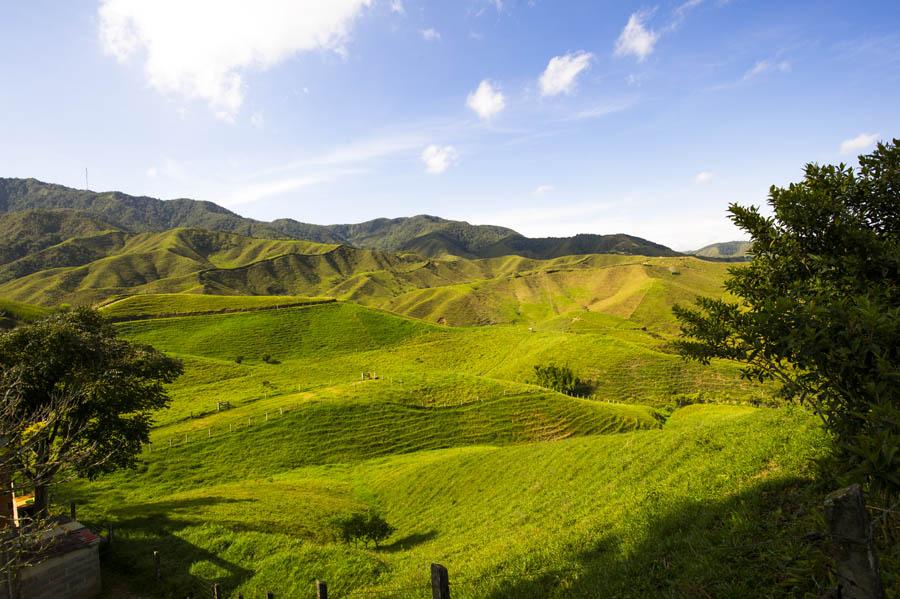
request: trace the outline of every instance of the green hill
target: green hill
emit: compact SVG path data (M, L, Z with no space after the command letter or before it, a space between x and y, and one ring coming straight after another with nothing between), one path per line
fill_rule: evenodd
M716 258L724 258L747 259L751 243L747 241L731 241L711 244L697 250L687 253L701 257Z
M510 256L483 260L429 260L343 246L253 239L231 234L180 230L127 237L128 252L98 262L144 259L173 276L159 281L194 281L234 288L275 280L293 288L338 288L359 301L328 301L302 296L151 294L111 297L103 306L125 338L153 345L184 360L186 373L168 388L174 403L160 413L138 470L70 483L55 490L57 502L77 501L81 520L116 527L116 541L103 566L108 598L137 593L156 597L203 596L216 581L227 594L307 596L315 579L325 579L336 597L427 597L429 563L449 566L455 597L674 596L793 596L816 592L827 575L821 549L801 539L817 525L814 462L828 447L818 421L804 410L780 407L771 388L742 380L734 364L716 362L705 368L669 352L671 304L701 293L718 293L726 265L686 257L572 256L545 261ZM330 523L335 516L374 508L397 529L380 549L339 543ZM534 365L567 364L587 385L584 398L567 396L532 384ZM506 313L508 325L443 327L438 321L498 318ZM156 582L152 550L161 551L165 577ZM113 277L91 262L92 277Z
M455 256L469 258L480 258L513 255L544 259L574 254L617 253L654 256L674 256L679 254L666 247L628 235L579 235L572 238L529 239L508 228L489 225L477 225L425 215L392 219L383 218L356 224L314 225L283 218L269 223L242 217L213 203L184 199L164 201L152 198L131 196L120 192L98 193L45 183L32 179L0 179L0 212L65 209L82 213L85 218L98 219L127 232L158 232L175 228L197 228L235 233L267 239L289 238L393 252L409 252L431 257ZM0 230L0 244L5 237Z
M685 257L651 258L609 254L559 257L545 261L509 255L487 259L427 259L412 255L296 240L272 240L199 229L174 229L158 233L129 233L118 230L95 230L96 221L79 220L75 212L53 212L58 224L41 238L42 248L0 266L0 296L16 301L51 306L61 303L91 304L131 295L187 293L212 295L329 297L353 301L442 324L459 325L503 323L527 323L532 325L567 316L575 324L598 312L641 324L673 325L668 306L677 301L690 300L699 293L718 295L725 267ZM76 226L87 227L86 234L50 245L63 231Z
M796 559L815 564L816 549L797 541L811 526L809 506L814 499L801 485L813 475L809 461L821 453L824 439L815 418L803 411L730 405L689 406L667 417L644 403L676 407L698 392L730 401L752 401L760 394L725 364L703 370L666 353L650 331L624 327L584 332L553 330L532 332L520 325L471 328L444 328L347 303L226 314L142 320L117 324L125 337L153 344L186 360L187 373L170 388L175 402L160 417L140 471L109 475L89 484L73 483L57 492L60 501L74 499L87 522L112 522L118 531L105 576L124 589L154 588L161 597L192 590L198 595L216 580L228 594L306 596L316 578L326 579L336 596L425 597L428 591L427 565L435 561L449 566L457 597L601 596L590 590L602 583L602 596L643 597L647 594L741 596L750 591L791 595L814 588L812 579L791 574ZM398 529L381 550L335 542L329 523L331 517L366 508L376 508ZM564 396L527 383L531 366L549 360L566 361L582 376L599 373L600 389L592 400ZM162 584L153 583L152 550L161 546L166 571ZM783 508L783 517L766 524L774 500ZM746 546L771 548L748 557Z

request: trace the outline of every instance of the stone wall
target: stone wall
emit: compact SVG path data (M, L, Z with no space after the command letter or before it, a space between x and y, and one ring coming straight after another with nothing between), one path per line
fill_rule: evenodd
M101 590L101 580L99 558L99 547L95 544L53 557L35 566L24 568L20 573L20 595L12 599L95 599ZM4 579L0 585L0 599L9 599L7 583Z

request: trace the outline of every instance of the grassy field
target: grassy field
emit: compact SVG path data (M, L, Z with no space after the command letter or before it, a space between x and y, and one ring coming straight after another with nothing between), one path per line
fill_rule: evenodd
M185 360L186 374L170 387L173 405L160 413L140 469L67 485L56 493L59 501L77 500L82 520L116 526L116 541L105 564L106 596L204 597L215 581L230 595L312 597L314 579L326 579L334 597L428 597L428 564L439 561L450 569L454 597L596 597L798 595L817 593L826 577L821 547L802 538L820 525L812 464L828 447L816 419L802 410L776 406L769 389L744 383L730 363L701 368L670 353L667 319L587 311L577 317L553 314L533 326L517 323L478 327L448 327L347 302L278 308L283 298L232 298L234 313L190 315L224 308L226 300L166 296L122 299L121 316L139 318L115 325L125 337L158 347ZM397 530L380 548L339 544L330 523L333 517L365 509L378 510ZM564 363L594 384L589 398L569 397L534 385L530 378L535 364ZM165 575L161 584L153 579L152 550L161 551ZM638 303L659 310L673 297L667 290L656 303ZM182 311L188 316L147 318Z

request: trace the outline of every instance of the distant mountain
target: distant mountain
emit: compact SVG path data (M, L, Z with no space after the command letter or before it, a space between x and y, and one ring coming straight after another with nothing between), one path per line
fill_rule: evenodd
M528 238L508 228L488 225L477 225L425 215L392 219L382 218L357 224L317 225L286 219L264 222L243 217L211 202L187 199L163 200L142 196L132 196L119 192L95 192L74 189L30 179L0 179L0 212L9 213L14 220L51 218L58 222L57 231L31 241L34 251L50 247L51 237L63 239L70 228L77 227L92 229L96 232L115 230L126 232L160 232L175 228L195 228L235 233L263 239L298 239L384 251L416 253L428 257L484 258L511 255L542 259L571 255L610 253L652 256L676 256L680 254L662 245L624 234L608 235L584 234L569 238ZM21 244L0 229L0 244L11 244L17 247L8 250L12 259L24 256ZM29 216L12 217L11 213L32 211Z
M747 241L730 241L711 244L703 247L697 250L686 253L700 257L713 258L738 259L748 259L751 242Z

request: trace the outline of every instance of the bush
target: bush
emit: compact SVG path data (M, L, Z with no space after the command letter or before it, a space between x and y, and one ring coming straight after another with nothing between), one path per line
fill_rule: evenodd
M534 366L536 382L539 385L569 395L580 395L590 393L591 387L589 383L576 377L571 369L566 366L557 366L552 363L546 366L538 365Z
M244 358L243 357L242 355L239 355L235 357L235 361L237 364L241 364L242 363Z
M359 512L332 518L331 523L336 533L336 537L343 542L348 544L352 542L356 546L361 540L366 548L371 541L377 549L380 543L391 535L396 530L386 520L374 511L370 510L366 512Z

